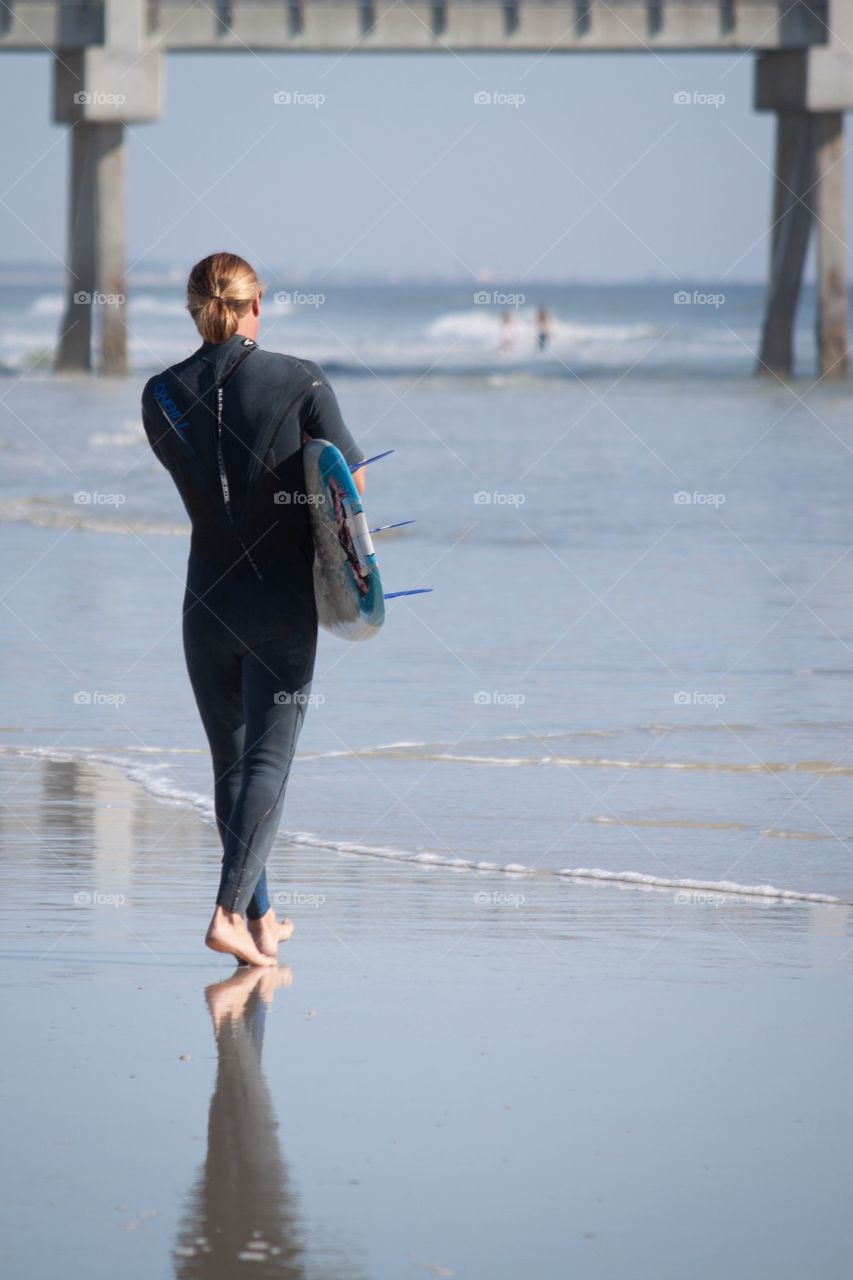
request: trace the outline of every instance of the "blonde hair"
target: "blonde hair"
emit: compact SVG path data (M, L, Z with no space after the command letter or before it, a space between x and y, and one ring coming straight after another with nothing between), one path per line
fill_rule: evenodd
M263 288L253 268L238 255L219 251L199 261L191 270L187 284L187 308L200 334L205 341L217 344L224 342L234 334L240 321Z

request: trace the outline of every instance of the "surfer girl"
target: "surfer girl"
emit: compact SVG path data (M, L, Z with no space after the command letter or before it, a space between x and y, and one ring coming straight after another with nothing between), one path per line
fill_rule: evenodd
M542 352L547 350L550 343L551 331L551 322L549 313L547 308L540 306L537 311L535 324L536 330L537 351Z
M300 449L307 438L324 438L337 446L351 466L365 460L343 420L333 389L316 363L263 349L258 344L263 287L252 266L235 254L220 251L194 265L187 282L187 308L203 342L189 357L149 379L142 393L143 424L152 450L172 476L192 524L182 616L184 652L188 673L212 757L216 822L222 849L221 877L205 945L249 965L274 966L279 943L288 940L294 927L290 920L279 921L269 899L265 863L278 827L295 748L308 703L315 659L318 626L313 584L313 546ZM364 471L353 476L362 492Z
M500 331L500 350L502 355L509 355L514 350L516 339L516 332L515 317L512 311L507 310L502 313Z

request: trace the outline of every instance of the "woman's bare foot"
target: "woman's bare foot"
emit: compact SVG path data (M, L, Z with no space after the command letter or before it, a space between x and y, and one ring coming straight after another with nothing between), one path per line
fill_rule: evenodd
M287 918L279 922L274 911L271 907L266 914L258 919L248 921L248 929L259 951L264 955L276 958L278 944L289 940L295 929L294 923Z
M241 963L253 966L268 967L276 963L275 955L259 949L243 918L239 913L226 911L217 905L212 918L205 939L206 946L215 951L232 955Z

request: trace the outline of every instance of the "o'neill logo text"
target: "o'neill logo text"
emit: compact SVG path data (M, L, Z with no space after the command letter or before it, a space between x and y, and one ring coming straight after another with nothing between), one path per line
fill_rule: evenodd
M167 385L163 380L155 385L153 390L156 399L168 417L173 426L178 430L187 424L181 421L181 411L169 394Z

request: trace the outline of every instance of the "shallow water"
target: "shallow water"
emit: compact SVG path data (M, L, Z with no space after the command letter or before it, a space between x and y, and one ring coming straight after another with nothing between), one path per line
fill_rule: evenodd
M378 548L386 589L433 586L433 595L393 602L381 637L353 648L325 636L282 827L305 842L404 859L462 860L555 873L577 869L853 899L851 536L852 430L848 389L758 382L720 355L735 329L741 354L759 320L757 291L734 291L725 317L671 304L660 289L553 295L560 319L560 358L527 371L500 360L485 332L493 314L450 289L354 291L270 323L268 345L303 339L302 353L347 367L334 382L350 425L369 451L397 450L369 474L369 513L373 524L415 517L416 525L386 537ZM139 375L124 382L10 376L0 380L0 441L4 470L3 652L15 672L0 726L1 747L77 758L91 753L123 762L131 777L159 795L208 808L209 767L181 656L179 614L186 546L185 516L168 477L147 449L138 416ZM135 311L137 354L158 335L172 360L191 346L175 291ZM418 374L364 373L383 325L398 346L388 369L406 364ZM570 330L604 324L608 371ZM451 328L459 339L454 358L480 370L461 376L434 336ZM417 363L420 339L434 364ZM43 298L32 324L48 322ZM688 361L678 380L667 370Z
M381 284L325 280L316 284L268 281L264 306L264 330L268 347L312 356L333 373L367 378L425 374L487 376L499 384L508 379L566 378L596 372L713 371L740 372L750 367L760 334L761 286L685 282L684 289L674 290L670 283L602 286L495 282L479 287L464 283ZM62 283L49 270L0 282L0 364L17 371L40 359L54 345L64 309ZM180 287L174 280L150 278L132 288L129 345L131 363L135 370L152 372L180 358L187 351L189 324ZM804 314L813 306L813 289L805 287L797 349L805 369L813 358L814 339ZM537 350L536 312L545 305L552 317L547 354ZM510 315L511 337L504 343L503 316Z

